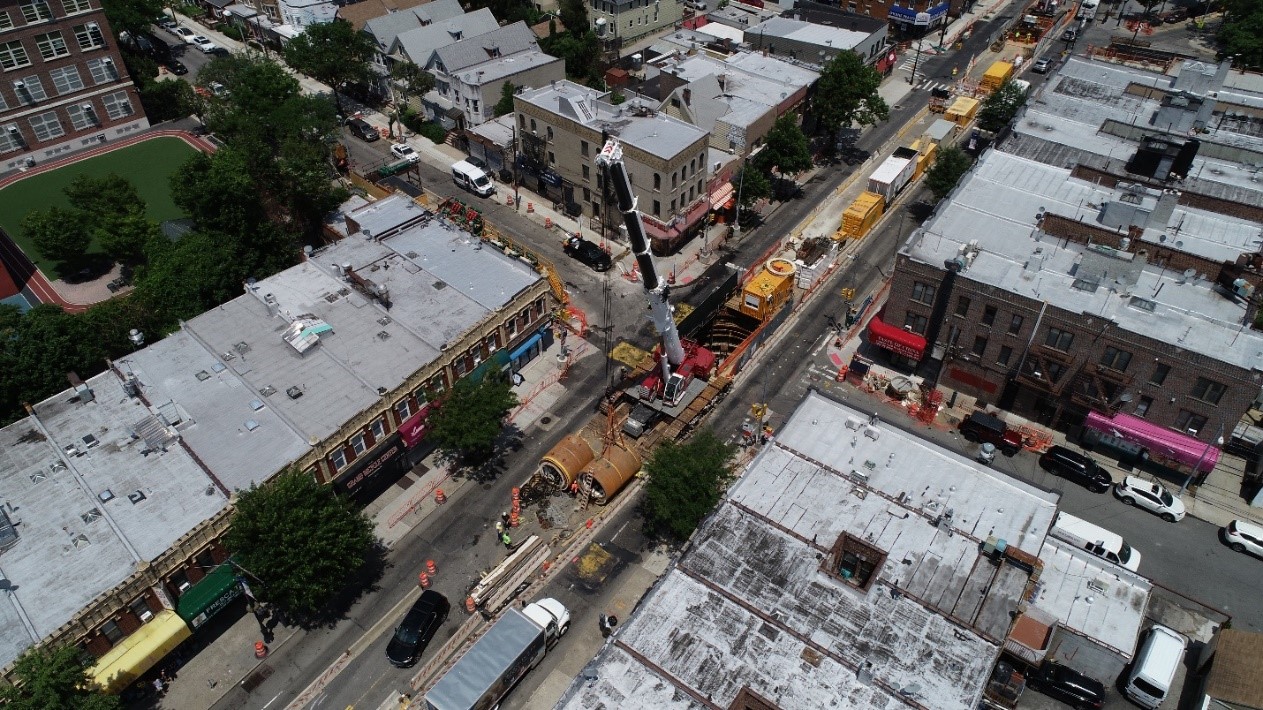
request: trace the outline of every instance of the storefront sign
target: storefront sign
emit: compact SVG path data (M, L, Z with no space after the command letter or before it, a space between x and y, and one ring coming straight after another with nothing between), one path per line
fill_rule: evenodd
M345 473L334 480L335 489L344 494L362 503L370 501L408 470L408 459L406 455L406 448L399 434L395 433L388 437L374 452L362 457L350 466Z

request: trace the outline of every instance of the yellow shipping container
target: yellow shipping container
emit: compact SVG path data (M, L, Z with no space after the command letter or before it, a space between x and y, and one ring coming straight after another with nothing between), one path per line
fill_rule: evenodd
M1014 66L1011 62L997 61L992 64L984 74L979 86L983 90L989 92L993 91L1007 80L1012 77L1014 70Z
M919 178L932 165L938 149L938 144L928 141L926 149L919 149L919 154L913 179ZM913 144L912 148L918 148L920 141Z
M948 109L945 115L946 119L954 122L963 127L972 121L980 106L980 102L976 99L968 97L958 97Z
M884 199L881 195L870 192L863 192L843 214L841 225L834 239L854 238L858 239L864 237L876 223L884 211Z

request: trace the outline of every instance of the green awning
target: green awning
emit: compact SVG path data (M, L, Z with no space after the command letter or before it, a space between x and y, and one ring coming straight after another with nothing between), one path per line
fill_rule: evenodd
M468 378L472 384L479 384L489 371L493 370L498 371L503 370L506 365L510 362L509 355L503 348L492 354L490 358L482 363L469 374Z
M177 603L177 613L195 630L242 592L237 580L233 567L226 562L214 568L210 573L181 596Z

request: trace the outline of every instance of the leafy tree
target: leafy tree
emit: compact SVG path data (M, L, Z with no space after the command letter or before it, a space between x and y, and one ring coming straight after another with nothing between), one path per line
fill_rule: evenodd
M648 476L645 491L646 524L652 530L663 532L681 541L687 539L701 521L718 503L731 473L731 460L734 453L733 447L725 443L709 429L702 429L683 445L668 441L656 448L645 466Z
M849 51L842 51L826 64L816 85L816 90L811 102L811 111L816 118L820 127L831 135L830 145L835 144L840 131L856 123L862 126L875 124L889 119L889 108L878 92L882 77L877 71L865 65L858 55Z
M813 165L812 158L807 139L798 125L797 117L793 114L786 114L777 119L766 137L765 147L755 158L756 167L765 172L769 172L775 166L782 175L792 176L810 169Z
M77 646L65 645L54 647L32 647L22 654L15 663L13 671L16 681L14 685L0 688L0 704L13 710L47 710L53 708L64 710L114 710L122 707L121 699L106 694L87 677L94 660Z
M511 82L505 81L502 85L500 98L493 108L494 116L499 117L514 112L514 101L513 99L516 88Z
M1006 80L983 102L978 114L978 124L980 128L992 132L998 132L1011 122L1026 101L1026 94L1020 86L1011 80Z
M425 94L434 88L435 83L434 76L412 62L396 62L390 71L391 85L400 97L395 101L396 109L392 120L402 125L402 115L405 110L411 110L411 99Z
M1232 57L1235 66L1257 69L1263 68L1263 5L1255 0L1226 0L1224 4L1224 19L1218 34L1222 57Z
M67 387L66 372L74 371L85 377L102 369L107 352L85 319L65 312L57 305L39 304L23 315L14 338L0 343L0 349L7 353L7 359L14 369L5 372L3 376L17 378L13 389L18 397L7 401L12 404L35 403Z
M586 0L561 0L559 4L559 15L562 25L569 31L573 33L583 33L589 26Z
M772 193L772 187L770 181L762 172L748 165L739 172L733 182L738 188L740 203L739 208L751 208L758 200L770 197Z
M940 149L931 168L927 171L925 184L931 191L937 200L941 200L951 192L964 174L971 168L972 161L966 153L957 147L946 147Z
M601 70L601 47L595 32L581 28L576 35L572 29L540 40L540 46L547 54L564 59L567 76L575 81L588 82L594 86L599 86L602 79Z
M162 81L154 81L142 84L140 90L140 99L150 120L156 123L182 118L198 113L193 89L187 82L176 80L166 80Z
M356 30L350 23L340 19L332 22L308 25L302 33L285 45L284 54L286 62L295 69L320 81L331 87L339 113L342 113L339 89L350 83L368 83L375 75L369 64L377 50L373 40L367 35Z
M374 542L372 523L348 502L300 471L292 469L282 473L263 486L255 485L239 494L225 542L241 566L258 581L251 586L257 596L302 617L316 614L348 583L368 558L369 549Z
M509 384L502 376L487 374L477 385L468 378L458 381L437 412L431 416L432 429L429 435L436 443L441 451L450 456L463 458L472 463L480 462L489 458L494 449L495 440L501 433L503 418L519 403Z
M146 245L152 240L162 238L162 232L157 224L142 214L126 216L101 222L96 232L98 242L103 250L112 258L122 263L137 263L144 259Z
M101 177L96 177L84 174L76 177L63 191L73 206L95 219L114 219L145 214L145 204L139 193L128 180L114 173Z
M32 240L37 250L45 257L69 265L76 265L84 261L92 240L92 234L87 222L79 211L54 206L49 208L28 213L21 222L22 231Z
M135 37L163 14L164 4L161 0L103 0L102 5L109 23L115 33L127 32L130 36Z

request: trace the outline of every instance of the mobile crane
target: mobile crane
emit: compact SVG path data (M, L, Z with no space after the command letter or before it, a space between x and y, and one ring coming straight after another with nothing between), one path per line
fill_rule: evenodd
M665 406L673 407L680 404L694 378L708 379L715 364L715 354L698 344L680 338L673 316L674 309L669 302L670 286L661 280L656 269L623 159L621 147L616 139L610 138L605 144L595 161L604 170L607 182L614 188L618 208L622 215L632 250L640 270L653 324L660 335L660 345L653 351L660 370L651 372L640 382L638 394L641 399L650 402L661 399Z

